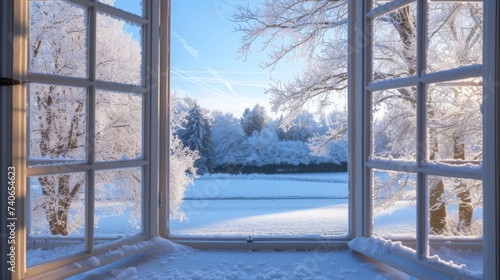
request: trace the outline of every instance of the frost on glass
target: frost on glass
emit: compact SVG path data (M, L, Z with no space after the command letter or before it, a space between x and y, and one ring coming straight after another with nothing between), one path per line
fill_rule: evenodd
M374 92L372 94L372 108L371 112L372 138L372 159L380 158L393 160L414 160L416 156L416 100L415 89L410 87Z
M99 2L115 7L122 10L139 16L143 16L143 11L144 7L143 4L144 0L99 0Z
M373 80L379 80L401 78L416 75L416 20L415 16L416 12L416 5L412 4L401 8L386 15L373 19L373 41L372 46L373 58Z
M449 3L429 2L429 9L428 39L427 58L427 72L433 72L453 68L465 65L482 64L482 35L483 31L482 24L483 13L482 8L482 3Z
M429 223L428 227L430 244L429 249L429 261L448 265L457 268L468 273L482 273L482 250L481 246L469 246L467 250L458 248L451 243L445 244L438 242L444 238L449 239L455 237L468 240L482 240L483 230L483 187L481 181L461 178L431 176L427 179L429 191Z
M373 228L373 234L378 236L387 237L394 237L415 239L416 233L416 175L411 173L374 170L372 173L373 186L372 184Z
M430 85L428 89L427 100L427 134L428 160L441 163L460 164L480 164L482 157L482 115L481 111L482 95L482 87L481 78L476 79L472 79L444 82Z
M94 221L94 230L95 240L94 245L98 246L109 241L136 235L143 232L142 220L143 190L142 168L134 168L132 169L109 170L96 172L95 181Z
M128 84L138 85L142 85L143 81L143 61L142 57L143 49L142 30L141 26L126 21L109 15L104 13L97 13L97 19L96 52L96 77L98 80Z
M78 77L87 77L88 61L87 55L88 51L87 32L87 9L66 1L30 1L29 59L29 70L33 72Z
M85 161L87 144L86 140L87 96L85 89L41 84L30 84L29 93L29 111L28 118L29 128L28 132L29 138L29 159L34 160L41 160L49 162L54 160L63 161Z
M96 114L95 131L95 157L97 161L125 160L130 159L138 159L143 157L143 97L141 94L117 92L97 91L95 110Z
M85 236L85 173L67 173L69 174L47 175L28 178L29 190L29 207L30 211L27 224L28 228L27 241L27 266L30 266L60 258L83 251L85 249L83 240Z

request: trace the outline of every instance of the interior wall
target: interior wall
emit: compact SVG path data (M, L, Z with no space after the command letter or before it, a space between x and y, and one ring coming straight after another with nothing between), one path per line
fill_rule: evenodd
M8 270L7 256L9 247L7 242L9 234L8 229L5 225L7 218L7 194L8 180L7 176L8 168L12 162L11 146L12 124L12 91L12 87L0 85L0 210L0 218L1 222L0 231L1 238L0 279L12 279ZM0 29L0 77L4 78L8 78L12 77L12 27L11 15L13 14L13 0L0 1L0 16L1 20Z

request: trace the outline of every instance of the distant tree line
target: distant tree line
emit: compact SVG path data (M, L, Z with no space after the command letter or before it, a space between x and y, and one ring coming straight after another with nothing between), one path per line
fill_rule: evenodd
M273 119L268 116L264 107L258 104L251 109L247 107L239 119L232 114L215 111L211 112L198 104L196 100L186 97L177 102L176 112L184 112L182 124L174 134L178 136L184 146L198 153L199 157L194 164L198 175L215 172L226 173L278 173L346 171L348 155L346 137L341 137L335 141L330 141L326 147L322 147L322 152L318 154L316 145L317 139L324 136L341 118L346 119L346 115L338 112L325 115L318 119L310 112L304 110L294 118L292 123L284 124L282 118Z

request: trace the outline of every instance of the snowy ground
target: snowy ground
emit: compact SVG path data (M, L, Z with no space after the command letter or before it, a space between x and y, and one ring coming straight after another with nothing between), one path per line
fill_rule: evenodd
M216 175L204 176L196 180L195 185L186 192L182 208L188 219L170 221L171 236L202 236L206 237L261 236L344 236L348 234L348 175L344 173L319 174L271 175ZM408 279L399 274L384 273L358 259L349 251L325 252L235 252L199 251L178 247L160 258L147 259L136 258L127 263L121 262L106 270L101 269L82 275L80 279L215 279ZM387 236L410 237L415 235L416 209L410 201L399 201L392 207L379 212L374 216L374 234ZM129 225L129 214L126 210L121 216L101 216L95 232L101 237L117 238L136 233L138 229ZM55 242L49 250L42 248L28 251L26 262L30 265L84 251L83 243L69 246L57 246ZM464 264L472 271L481 271L481 252L455 252L447 248L442 248L434 253L444 260L450 260L459 265ZM83 237L80 232L69 235L74 238Z
M170 220L171 234L177 236L249 236L270 236L299 235L344 236L348 234L348 202L347 173L325 173L321 174L263 175L212 175L204 176L196 180L194 185L186 191L182 209L188 218L182 221L176 220Z
M348 236L348 173L320 173L319 174L251 175L206 175L196 180L194 185L186 191L182 209L185 213L187 219L181 221L177 220L170 220L171 234L177 236L256 236L281 236L285 235L304 236ZM402 201L397 203L394 207L377 214L374 218L374 223L377 234L382 234L394 236L406 236L415 234L416 211L414 206L409 202Z

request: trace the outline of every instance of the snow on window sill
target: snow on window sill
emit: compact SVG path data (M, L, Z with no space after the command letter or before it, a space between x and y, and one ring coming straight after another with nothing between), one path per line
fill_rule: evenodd
M429 257L422 261L418 261L415 257L415 251L405 246L399 241L395 242L378 237L373 237L367 238L363 237L359 237L352 240L348 243L349 248L354 251L391 266L404 272L419 278L420 279L482 279L483 273L480 271L470 271L463 265L457 265L450 261L443 260L436 256Z

